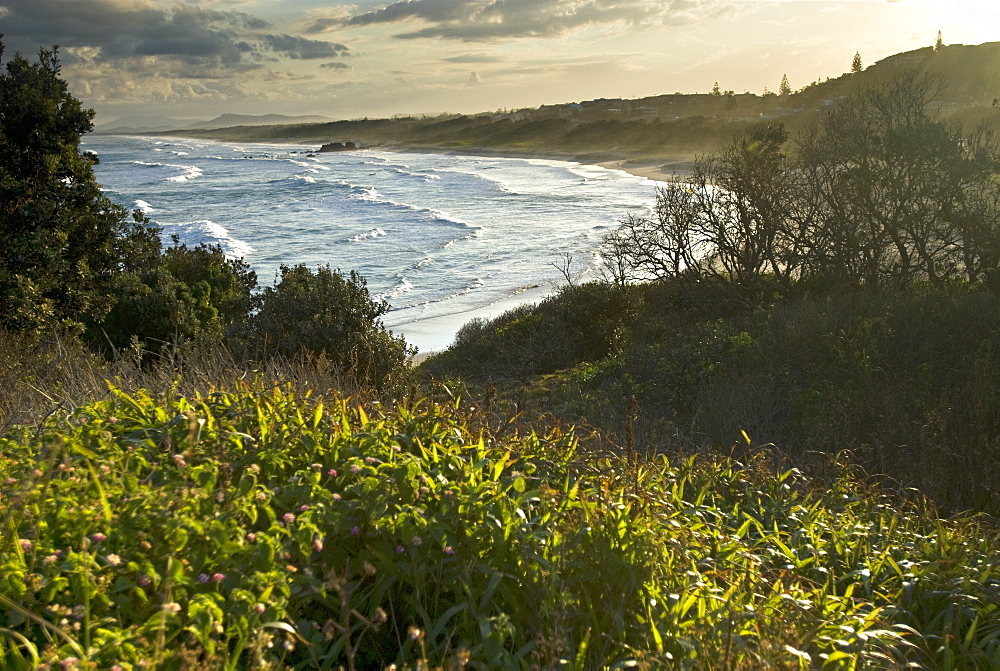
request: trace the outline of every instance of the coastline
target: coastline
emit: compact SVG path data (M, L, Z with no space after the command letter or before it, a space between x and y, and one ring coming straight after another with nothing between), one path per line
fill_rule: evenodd
M368 149L405 153L410 152L443 154L448 155L501 157L527 159L539 159L563 161L585 165L593 165L613 170L619 170L635 176L655 181L668 181L672 178L690 176L694 171L694 161L685 157L636 157L613 151L579 153L554 151L479 147L473 146L459 148L411 145L386 144L369 146Z
M580 152L519 148L470 146L457 147L428 146L397 143L370 144L365 149L404 153L408 152L453 155L502 157L526 159L540 159L566 161L583 165L593 165L613 170L620 170L634 176L657 181L668 181L672 178L690 176L694 170L694 160L689 156L638 156L616 150ZM201 137L197 134L167 133L163 137L208 140L225 143L246 142L282 145L321 145L328 141L322 138L306 137L293 139L285 138L263 138L227 139Z
M365 149L397 153L421 153L463 156L476 156L563 161L580 165L589 165L626 173L639 178L659 182L691 174L694 167L693 161L679 158L653 157L632 157L616 152L575 153L518 149L499 149L484 147L465 147L461 148L405 145L393 143L369 146ZM491 319L510 309L526 304L536 304L557 291L557 286L538 286L531 287L485 306L463 312L425 318L399 324L392 324L391 313L387 317L387 329L398 335L403 335L409 344L417 346L419 351L411 360L411 365L417 365L428 358L448 349L461 326L476 318ZM255 138L249 142L262 144L308 146L315 145L316 141L264 139ZM201 140L210 139L177 134L161 136L176 139L187 138ZM210 141L232 144L239 141L229 139L219 140Z

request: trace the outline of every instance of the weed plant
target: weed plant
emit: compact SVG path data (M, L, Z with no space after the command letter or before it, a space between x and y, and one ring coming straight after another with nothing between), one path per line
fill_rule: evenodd
M227 392L160 398L113 389L113 396L33 426L14 427L0 442L0 603L0 657L7 668L310 668L626 668L893 668L994 668L1000 664L1000 590L997 537L972 517L938 520L925 509L887 499L839 468L829 487L817 488L796 470L775 474L754 459L744 464L724 458L638 460L585 451L570 431L490 431L484 414L463 402L404 401L393 406L317 397L246 382Z

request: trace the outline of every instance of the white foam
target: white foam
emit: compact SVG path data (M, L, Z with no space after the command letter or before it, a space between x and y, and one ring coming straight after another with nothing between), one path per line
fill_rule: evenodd
M387 232L380 228L376 228L354 236L348 239L351 242L359 242L370 239L386 236Z
M173 165L168 166L174 168L179 168L185 170L180 175L176 175L168 178L167 181L176 182L186 182L201 176L204 172L199 168L195 166Z
M143 200L136 200L131 203L130 209L136 209L141 210L143 213L147 214L155 211L153 207L147 202Z
M177 235L182 243L192 246L203 244L219 246L228 258L243 258L257 251L248 244L231 236L226 228L210 220L198 220L189 222L176 223L156 222L163 230L163 237L168 240L171 235Z

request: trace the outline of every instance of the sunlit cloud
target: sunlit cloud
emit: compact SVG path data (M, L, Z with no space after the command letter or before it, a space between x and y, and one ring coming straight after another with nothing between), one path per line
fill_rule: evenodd
M411 39L436 37L468 41L529 37L556 37L581 28L597 25L616 27L621 30L640 30L673 25L684 25L728 13L734 9L734 3L717 0L665 0L654 2L647 0L400 0L376 10L353 15L343 23L349 26L402 23L415 21L431 24L422 28L397 34L398 38Z

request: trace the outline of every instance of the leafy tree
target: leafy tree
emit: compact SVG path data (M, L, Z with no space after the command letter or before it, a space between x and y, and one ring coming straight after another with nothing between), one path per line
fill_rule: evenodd
M809 245L814 270L867 285L899 285L917 279L939 283L958 277L976 279L989 274L994 252L984 246L996 233L981 230L982 220L995 220L986 206L995 199L998 186L992 177L997 165L997 144L990 132L968 133L933 118L925 109L939 85L933 78L913 72L888 83L861 89L824 117L821 123L801 141L802 174L808 177L815 215L811 228L800 235Z
M722 95L719 84L718 82L715 82L712 89L711 94L714 96L720 96Z
M226 335L237 336L242 334L253 305L252 293L257 285L256 273L243 261L227 259L220 248L202 244L195 247L179 244L175 236L174 245L164 250L157 263L144 272L124 275L116 286L114 294L115 303L100 328L92 328L91 339L100 345L105 340L118 349L127 346L134 336L149 350L158 351L165 345L197 338L219 341Z
M779 88L779 95L783 96L787 96L791 94L792 90L788 79L786 74L784 74L781 81Z
M851 73L854 74L861 72L863 69L863 64L859 52L856 52L852 60L851 69Z
M319 267L315 273L302 264L292 267L281 265L279 282L273 287L268 287L259 295L257 311L250 317L248 342L263 356L276 355L290 357L306 354L323 354L335 365L359 378L381 385L401 371L408 357L415 353L402 338L394 336L383 327L381 317L390 309L386 301L376 301L370 296L365 279L354 270L346 277L338 270L331 270L329 266Z
M101 320L111 307L111 289L121 274L150 265L159 250L156 231L146 226L141 216L135 219L103 196L92 172L98 158L79 150L80 137L92 129L93 110L84 109L61 78L57 48L40 50L37 64L17 55L6 63L5 72L0 73L0 326L10 329L36 330L55 323L76 324ZM0 59L4 48L0 41Z
M936 40L934 46L934 51L936 52L940 50L943 46L943 40L941 31L938 31Z

